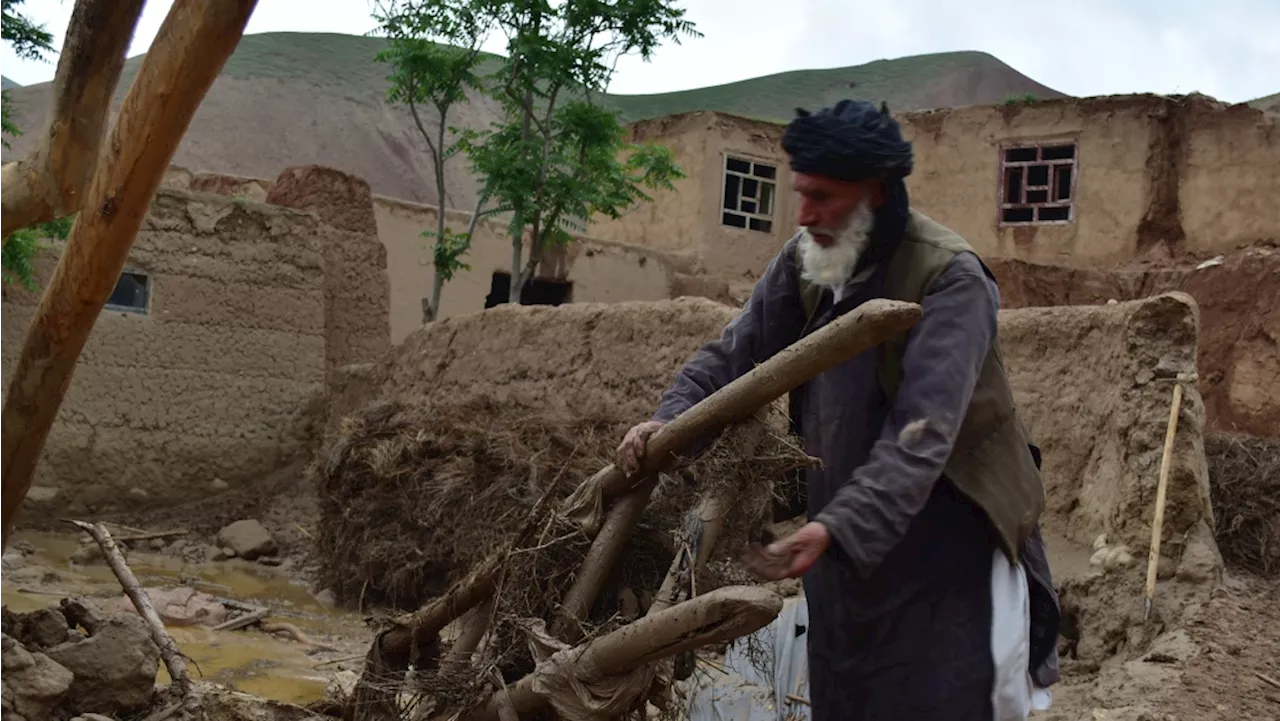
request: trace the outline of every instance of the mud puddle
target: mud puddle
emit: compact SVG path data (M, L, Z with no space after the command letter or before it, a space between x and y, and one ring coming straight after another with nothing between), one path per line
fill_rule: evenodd
M191 663L192 677L226 684L244 692L278 701L301 704L323 699L326 686L338 669L358 667L359 661L347 660L366 651L371 637L359 614L320 606L305 586L290 576L288 571L241 560L194 563L164 553L135 550L129 553L129 565L145 588L190 587L218 598L272 609L269 621L291 624L329 649L320 649L282 635L268 634L256 628L232 631L214 631L208 627L168 625L167 630ZM110 612L116 612L124 596L110 568L102 560L84 565L69 562L82 540L75 534L16 532L12 544L25 540L36 552L26 556L24 567L4 574L0 588L3 604L15 613L27 612L57 604L62 597L89 596ZM166 686L170 679L162 663L156 684Z

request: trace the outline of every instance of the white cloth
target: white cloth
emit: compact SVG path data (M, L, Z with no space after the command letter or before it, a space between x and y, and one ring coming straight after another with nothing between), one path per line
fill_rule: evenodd
M1052 702L1049 690L1037 687L1029 673L1030 635L1030 603L1028 586L1025 572L1020 565L1011 565L1001 549L994 552L991 581L992 606L991 651L995 669L995 679L992 692L993 721L1024 721L1029 718L1031 710L1047 710Z

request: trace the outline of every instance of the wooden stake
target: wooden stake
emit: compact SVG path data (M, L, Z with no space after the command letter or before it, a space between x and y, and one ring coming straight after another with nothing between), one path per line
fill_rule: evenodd
M147 624L179 696L185 699L195 698L195 691L188 673L184 659L176 644L166 630L150 599L131 570L106 527L100 523L92 524L75 520L67 521L87 533L98 543L109 565L124 591Z
M47 124L36 149L17 162L5 164L0 171L0 245L17 229L63 217L80 209L95 170L111 104L133 34L145 0L77 0L59 56Z
M3 544L7 545L16 513L30 486L32 476L82 350L105 303L115 287L131 247L162 178L198 106L236 46L257 0L175 0L140 68L100 158L83 207L30 326L5 399L1 424Z
M1158 482L1154 517L1152 525L1152 540L1149 554L1144 603L1144 621L1149 618L1154 598L1168 482L1169 470L1183 391L1181 383L1175 382L1169 420L1163 450Z
M586 683L625 674L641 666L709 645L728 642L755 631L771 622L782 609L782 598L769 590L753 585L721 588L636 621L623 628L577 647L558 652L554 657L566 668L565 672ZM505 690L515 711L521 714L529 713L546 705L549 699L534 692L537 670ZM498 721L503 692L500 688L479 708L459 714L458 721Z

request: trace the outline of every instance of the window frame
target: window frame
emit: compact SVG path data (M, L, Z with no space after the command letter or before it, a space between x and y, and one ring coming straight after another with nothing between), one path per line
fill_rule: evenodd
M1076 220L1077 189L1080 173L1080 146L1076 136L1054 138L1004 140L998 145L996 227L1027 227L1072 225ZM1042 202L1025 202L1027 169L1036 166L1049 166L1049 200ZM1041 220L1036 217L1023 221L1005 220L1006 210L1029 208L1038 216L1039 208L1056 208L1066 207L1068 215L1066 219ZM1052 201L1055 178L1055 169L1058 165L1071 167L1071 178L1066 201ZM1010 203L1006 200L1008 169L1015 167L1024 168L1021 194L1023 202ZM1072 150L1071 158L1046 160L1042 159L1044 148L1071 146ZM1006 161L1008 150L1036 149L1037 159L1028 161Z
M109 297L103 308L104 311L126 313L134 315L150 316L154 292L153 276L145 269L134 267L126 266L121 272L113 289L112 294L126 274L140 276L145 279L146 293L145 305L141 307L112 304Z
M720 191L717 199L718 223L719 227L737 231L773 235L775 231L776 216L779 199L778 193L780 166L775 159L764 158L746 153L723 151L722 154ZM768 183L772 188L772 194L769 214L737 210L730 210L725 207L725 195L730 174L740 178L749 178L760 183ZM726 213L732 213L746 218L746 225L740 227L723 222ZM747 174L740 171L729 169L730 160L751 164L751 173ZM755 165L762 165L773 169L774 178L763 178L755 174ZM752 219L769 223L768 231L750 227ZM741 188L737 197L741 202Z

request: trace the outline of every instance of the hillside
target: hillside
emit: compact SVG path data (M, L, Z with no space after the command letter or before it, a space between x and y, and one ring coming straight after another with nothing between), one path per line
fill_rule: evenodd
M373 59L386 42L378 38L333 34L280 32L245 36L209 92L176 155L174 163L199 171L272 178L289 165L321 162L367 178L375 193L425 203L437 204L426 147L407 112L384 104L387 69ZM778 121L790 119L796 106L818 107L848 96L888 102L893 111L999 102L1008 95L1033 93L1040 97L1062 97L985 53L965 52L882 60L849 68L795 71L701 89L656 95L606 96L627 121L705 108ZM44 83L10 89L13 116L20 127L29 131L44 125L52 84ZM481 128L498 118L495 104L482 100L459 108L449 118L450 125ZM447 189L446 206L468 208L475 201L476 181L457 173ZM13 140L3 156L7 162L26 153L39 134L29 132ZM128 60L113 109L117 109L141 61L141 55Z
M1270 95L1254 99L1247 104L1266 112L1280 113L1280 93Z
M0 76L0 89L7 89L20 87L22 86L18 83L5 76Z

